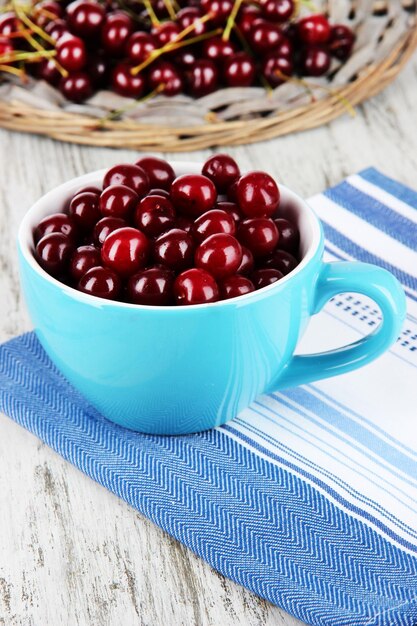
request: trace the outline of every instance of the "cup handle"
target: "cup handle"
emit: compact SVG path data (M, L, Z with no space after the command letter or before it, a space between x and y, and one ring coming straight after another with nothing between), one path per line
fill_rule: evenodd
M312 314L317 314L331 298L344 292L353 292L365 295L373 299L382 311L382 320L378 327L370 334L353 343L327 352L307 355L294 356L280 375L271 386L271 390L292 387L345 373L363 366L376 358L389 348L399 336L406 312L406 302L404 292L399 282L391 273L374 265L356 262L337 262L333 263L324 263L317 284Z

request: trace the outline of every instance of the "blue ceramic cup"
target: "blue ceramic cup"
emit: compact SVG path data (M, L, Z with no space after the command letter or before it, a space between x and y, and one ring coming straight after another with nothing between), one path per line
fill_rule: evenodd
M38 338L49 356L66 378L107 418L130 429L157 434L185 434L212 428L230 420L262 393L297 385L344 373L367 364L388 349L399 334L405 314L405 298L401 286L390 273L375 266L352 262L324 263L322 259L324 246L321 225L309 206L293 192L281 185L282 202L281 214L295 221L300 229L302 260L297 268L278 282L259 291L234 299L205 305L157 307L112 302L84 294L59 282L47 274L34 259L33 227L45 216L64 209L69 198L83 186L100 184L105 171L99 171L65 183L42 197L27 213L21 225L18 240L22 287ZM357 292L371 297L382 310L383 321L372 334L350 345L325 353L302 356L292 356L311 316L317 313L329 299L342 292ZM200 166L192 163L172 163L178 175L200 171Z

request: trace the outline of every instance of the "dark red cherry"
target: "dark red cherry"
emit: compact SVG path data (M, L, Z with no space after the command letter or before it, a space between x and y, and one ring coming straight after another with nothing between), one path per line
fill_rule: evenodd
M157 43L151 34L144 32L134 32L129 38L126 45L126 53L129 59L132 63L139 64L146 60L154 51L157 47Z
M47 216L40 221L35 230L34 234L35 244L43 237L48 234L56 232L66 235L70 241L75 242L77 237L77 230L74 222L72 218L66 214L62 213L57 213Z
M262 13L258 7L254 5L243 5L239 12L239 16L237 22L238 27L243 35L248 36L253 26L254 22L262 17Z
M96 223L100 218L101 216L99 208L99 197L97 194L90 192L82 192L74 196L69 205L69 214L78 228L82 231L85 232L92 230Z
M227 191L227 200L231 202L237 204L238 200L237 199L237 186L238 180L233 183L230 186Z
M325 74L329 70L331 62L331 57L326 47L320 46L305 48L300 57L300 69L303 75L319 77Z
M8 11L0 14L0 36L8 37L12 34L16 33L22 25L20 21L17 17L15 11Z
M181 215L176 217L175 224L175 228L182 230L183 230L188 233L190 233L193 225L194 223L192 219L191 219Z
M280 202L280 193L277 185L273 178L267 173L260 171L253 171L241 176L237 182L236 193L238 204L242 212L249 217L258 217L265 216L269 217L275 214Z
M184 231L176 228L164 233L157 238L154 245L154 260L174 271L181 271L192 266L193 262L194 245L191 236Z
M232 11L234 4L233 0L201 0L201 5L204 10L206 14L212 14L212 21L216 24L224 24Z
M240 175L240 170L235 160L227 154L215 154L204 163L202 170L202 174L211 180L215 184L216 188L219 193L226 193L226 192L230 185L238 179Z
M237 235L242 244L248 248L252 253L254 257L264 257L271 253L276 248L279 238L278 230L273 220L265 217L245 219L239 225Z
M87 63L86 70L91 80L94 87L98 89L106 86L109 78L109 63L105 56L100 54L96 54L89 57Z
M294 45L292 41L286 35L281 41L269 54L274 55L278 57L285 57L291 61L294 53Z
M133 66L131 63L121 62L114 67L112 74L112 87L115 92L123 96L137 99L143 94L145 87L145 79L143 74L141 73L134 75L132 73Z
M85 245L77 248L73 253L71 259L69 271L72 278L78 282L85 273L91 268L101 264L101 258L99 250L95 247L91 245Z
M332 55L341 61L345 61L351 55L355 41L355 35L349 27L341 24L338 24L331 27L331 31L329 43L329 50Z
M252 252L249 249L242 245L242 260L240 265L237 271L238 274L247 275L251 274L254 268L254 260Z
M269 268L278 269L283 275L287 275L290 272L297 267L298 263L297 259L292 255L284 250L278 249L265 261L264 265Z
M202 46L202 56L216 63L220 63L224 61L224 59L231 56L236 52L236 46L228 40L221 39L223 38L219 36L217 37L213 37L205 41Z
M76 0L69 4L66 10L67 18L68 23L72 32L81 37L86 38L96 38L100 33L105 17L105 8L95 0Z
M191 6L182 8L177 14L176 19L179 25L181 31L189 27L193 24L194 26L189 36L190 37L198 36L204 34L207 30L207 26L205 22L201 22L201 18L203 15L202 10L195 6Z
M202 304L216 302L219 298L219 294L218 287L215 280L211 274L202 269L194 268L185 271L176 278L174 285L174 294L178 305L187 305Z
M259 54L263 55L270 52L280 44L284 37L283 33L279 26L265 20L260 19L253 23L249 36L249 39L252 49Z
M68 34L64 34L58 41L56 47L56 58L63 67L70 72L76 72L80 70L85 66L87 59L86 49L83 40L78 37Z
M137 206L134 219L136 225L141 230L149 237L156 237L174 227L175 219L175 212L172 204L170 200L162 196L150 196L148 195L141 200Z
M122 277L127 277L132 275L145 266L150 252L150 245L148 239L140 230L129 227L124 227L113 231L106 237L101 248L101 255L103 263Z
M286 22L292 17L295 11L295 0L263 0L261 3L263 13L268 20L273 22L277 22L281 23Z
M207 95L217 88L218 80L218 72L215 64L209 60L198 60L187 71L187 83L191 95L197 98Z
M233 217L224 211L216 209L213 209L203 214L196 219L192 228L192 234L196 242L199 243L203 242L208 237L214 234L223 233L233 235L235 234L236 228Z
M101 32L101 39L105 52L110 55L114 55L118 56L123 55L127 42L134 29L134 25L132 19L125 13L121 11L115 11L115 12L107 14Z
M165 189L158 188L154 188L150 190L147 195L150 196L154 196L154 195L158 196L162 196L168 199L170 199L170 192Z
M80 193L88 192L93 193L99 196L101 195L102 191L102 189L96 186L85 186L78 190L74 195L78 195Z
M104 241L109 234L115 230L125 227L127 224L123 219L115 217L104 217L97 222L94 228L93 235L94 242L97 246L101 247Z
M101 214L106 217L113 217L126 218L132 214L139 200L138 196L134 190L124 185L110 185L104 189L100 196L99 205Z
M237 297L253 292L255 288L251 280L243 276L237 274L224 279L219 283L220 294L223 299L228 299Z
M36 64L36 73L38 78L44 80L50 84L56 86L58 85L61 79L61 74L57 68L56 64L53 59L43 59L42 61ZM2 49L0 40L0 55L5 54Z
M92 95L92 86L90 78L86 72L74 72L66 77L62 77L59 86L59 88L62 93L67 99L77 103L83 102Z
M293 64L291 58L276 55L275 53L270 53L264 60L262 67L262 72L269 85L273 87L278 86L284 82L286 78L291 76L293 72Z
M197 56L193 51L189 50L185 47L177 51L173 57L173 62L177 68L183 70L187 70L192 67L197 60Z
M127 290L128 297L130 302L141 305L164 306L174 304L173 286L174 282L174 274L169 270L161 268L151 268L142 271L132 276L128 281Z
M167 96L171 97L183 92L184 86L183 80L181 74L172 63L162 61L152 65L149 71L148 80L150 89L153 90L160 88L162 93Z
M215 185L210 179L205 176L197 174L189 174L180 176L173 181L171 188L171 198L176 210L188 216L196 217L213 208L217 195Z
M284 276L281 272L275 269L264 268L255 271L252 275L252 281L256 289L260 289L264 287L268 286L280 280Z
M240 214L239 209L236 203L231 202L227 201L220 201L216 203L214 208L225 212L231 216L236 224L242 219L242 215Z
M214 234L205 239L197 248L195 252L195 266L207 271L217 279L220 279L235 274L242 261L242 252L240 243L236 238L228 234L221 233L219 234Z
M117 273L106 267L97 266L91 268L83 275L78 284L78 289L87 294L106 299L116 299L121 291L121 281Z
M151 156L145 156L136 161L136 165L144 170L148 177L151 188L169 190L173 181L175 178L175 172L169 163L163 159Z
M10 55L14 52L14 47L12 43L8 38L4 37L0 37L0 57L6 57Z
M109 169L106 173L103 180L103 188L116 184L120 185L124 185L134 190L141 199L143 197L149 192L150 186L148 177L145 171L139 166L131 164L118 164Z
M44 270L53 276L58 276L64 273L68 266L73 247L69 238L60 232L54 232L48 234L41 238L36 247L36 257L39 263Z
M64 35L69 33L68 26L67 22L63 19L57 19L52 21L45 25L44 30L53 40L57 42Z
M323 14L313 14L299 20L297 25L298 35L302 42L309 45L318 45L326 43L330 39L331 29L328 20Z
M252 57L245 52L239 52L229 57L227 57L223 65L223 79L228 87L247 87L253 84L255 76L255 63Z
M286 219L282 218L278 218L273 221L277 227L279 234L278 248L287 251L294 255L298 254L299 242L300 238L298 229L293 223Z
M34 5L33 10L33 18L37 25L44 29L47 24L52 22L56 19L62 18L63 14L63 10L62 5L54 0L44 0Z
M181 30L180 25L174 22L168 21L160 24L151 29L151 33L154 37L157 42L158 47L162 47L171 42L176 40Z

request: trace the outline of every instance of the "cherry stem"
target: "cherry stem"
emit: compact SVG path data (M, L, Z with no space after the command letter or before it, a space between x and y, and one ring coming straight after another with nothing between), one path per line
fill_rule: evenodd
M232 10L228 18L222 37L223 41L228 41L230 37L231 31L235 23L236 18L239 10L243 1L244 0L235 0Z
M106 122L118 118L122 114L127 112L132 109L136 108L137 104L141 104L153 98L157 95L162 92L165 87L165 83L161 83L151 92L142 98L138 99L135 99L133 103L130 103L126 106L112 111L107 115L99 120L102 124Z
M50 58L56 55L56 50L45 50L43 51L30 52L22 51L16 51L10 54L5 55L0 57L0 64L11 63L24 60L31 61L40 61L44 58Z
M171 0L163 0L165 6L171 19L174 20L176 19L176 12L174 8L173 4Z
M17 76L22 79L26 76L25 71L11 66L5 65L0 64L0 71L2 72L6 72Z
M152 26L156 27L160 25L160 21L154 11L151 3L150 0L143 0L146 10L150 18L152 25Z

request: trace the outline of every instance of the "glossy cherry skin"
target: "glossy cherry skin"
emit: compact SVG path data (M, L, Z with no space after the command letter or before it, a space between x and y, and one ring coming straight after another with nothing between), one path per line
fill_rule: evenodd
M149 268L134 275L128 280L127 291L129 301L135 304L157 306L164 306L174 304L174 296L173 292L174 276L170 270L162 268Z
M223 79L227 86L232 87L248 87L253 84L255 76L255 63L251 56L245 52L238 52L232 56L228 57L223 64L223 71L222 73Z
M214 208L225 212L232 217L236 224L239 223L242 218L241 214L236 203L231 202L227 201L220 201L216 203Z
M175 228L182 230L183 230L188 233L190 233L192 229L194 222L193 220L187 217L181 215L176 217L175 224Z
M278 248L287 251L294 255L298 254L299 243L300 239L299 232L297 228L293 223L286 219L282 218L278 218L273 221L277 227L279 234Z
M97 222L94 228L93 235L93 239L96 246L101 247L104 241L109 234L115 230L125 227L127 225L126 221L121 218L113 217L104 217Z
M85 186L87 187L83 187L77 191L77 193L73 195L77 195L80 193L88 192L93 193L99 196L101 195L102 191L102 189L96 186Z
M242 251L242 260L240 265L237 271L238 274L245 275L250 275L254 268L254 260L252 252L245 246L241 245Z
M275 53L270 53L264 60L262 67L262 72L269 85L273 87L278 86L284 82L286 77L290 77L293 73L293 64L290 58L276 55Z
M167 21L162 23L159 25L152 28L151 33L154 37L157 42L158 47L162 47L171 42L176 40L181 30L179 24L171 21Z
M100 251L95 246L89 245L86 245L80 246L73 252L71 259L69 270L71 277L78 282L85 273L90 269L101 264L101 260Z
M56 86L60 83L61 79L61 74L57 68L55 62L51 59L45 59L40 62L36 64L36 74L38 78L44 80L50 84ZM3 53L1 47L1 40L0 43L0 57Z
M269 21L281 23L286 22L293 16L295 9L295 0L263 0L261 3L263 13Z
M158 188L154 188L150 190L147 195L150 196L151 196L155 195L164 197L168 199L170 199L170 192L165 189Z
M107 267L97 266L91 268L83 275L78 284L78 289L83 292L94 296L106 299L116 299L120 293L122 285L119 276L113 271Z
M87 55L85 45L81 38L71 35L63 35L56 44L57 59L64 68L70 72L76 72L83 69L87 60Z
M0 57L6 57L14 52L14 48L12 43L11 40L10 40L5 37L0 37Z
M355 40L355 35L349 27L341 24L338 24L331 27L331 31L329 43L329 49L332 55L341 61L345 61L351 55Z
M88 74L94 87L98 89L106 86L109 78L109 63L105 56L100 54L89 56L86 67L86 71Z
M123 55L127 42L134 29L133 21L127 14L121 11L117 11L107 15L104 22L101 33L101 41L106 53L118 56Z
M318 45L326 43L330 39L331 29L328 20L323 14L315 14L314 15L310 15L298 21L297 27L298 31L298 35L302 42L308 45Z
M250 218L242 221L239 225L237 235L242 244L250 250L255 258L260 257L264 257L271 253L276 248L279 238L278 230L274 222L270 218L262 217Z
M134 75L132 73L133 65L125 62L121 62L114 67L112 74L112 87L115 92L123 96L131 98L138 98L143 94L145 87L145 79L142 73Z
M226 192L230 185L238 179L240 175L240 170L235 160L227 154L223 154L216 154L206 160L202 169L202 174L211 180L215 184L216 188L219 193L226 193Z
M224 279L219 283L219 287L220 293L222 299L228 299L237 297L253 292L255 288L251 280L241 275L236 274Z
M331 63L331 57L328 51L328 49L322 46L317 46L315 47L306 48L302 53L300 57L300 67L301 71L304 75L317 77L325 74L329 70Z
M8 36L17 32L21 23L19 19L16 16L15 12L11 11L7 11L0 15L0 36L8 37Z
M54 0L44 0L36 4L33 8L33 18L37 25L44 29L45 25L56 19L63 17L63 10L62 5Z
M214 234L205 239L196 249L194 258L196 267L206 270L217 279L221 279L236 273L239 266L242 260L242 252L240 243L236 238L228 234L221 233L219 234Z
M107 217L113 217L126 218L132 214L139 200L138 196L134 190L124 185L111 185L104 189L100 196L99 206L102 216Z
M219 299L219 292L217 284L213 276L205 270L197 268L192 268L181 273L176 279L174 285L174 293L176 301L178 305L188 305L203 304L215 302Z
M118 164L109 169L106 173L103 180L103 188L116 184L124 185L134 190L140 198L144 197L148 192L150 188L149 178L144 170L137 165L129 164Z
M233 0L201 0L201 5L207 15L209 12L212 16L212 21L216 24L224 24L229 16L233 8L234 3Z
M130 227L124 227L113 231L106 237L101 248L101 256L103 264L110 268L122 277L127 277L132 275L145 266L150 252L150 245L148 239L140 230Z
M157 157L149 156L145 156L136 161L136 165L144 170L148 177L151 188L155 190L163 189L168 191L170 188L172 183L175 178L175 172L169 163L165 160Z
M284 57L292 61L294 52L294 45L290 39L286 35L277 46L268 54L273 55L279 57Z
M221 233L232 235L235 235L236 227L233 217L224 211L217 209L213 209L198 217L195 221L192 228L192 236L197 243L201 243L208 237L211 235Z
M56 213L47 216L40 221L35 229L34 234L35 243L37 242L43 237L48 234L56 232L66 235L70 241L75 242L78 234L77 229L73 220L69 215L62 213Z
M202 56L216 63L221 63L226 58L232 56L236 52L236 48L229 40L223 40L220 36L211 38L205 41L202 46Z
M176 20L180 26L181 31L187 28L193 24L194 27L189 36L193 36L192 37L201 35L207 32L207 26L205 22L201 22L200 19L203 15L202 11L198 7L194 7L190 6L181 9L177 14Z
M260 171L253 171L241 176L237 182L236 193L238 204L242 212L248 217L260 217L264 216L269 217L274 215L279 205L280 199L280 193L277 185L273 178L267 173Z
M189 50L185 47L182 49L178 50L172 58L173 62L178 69L184 70L188 70L194 65L197 60L197 56L193 51Z
M153 64L149 70L148 79L150 89L153 90L160 88L162 93L167 96L172 97L184 91L184 83L181 74L172 63L162 61L158 63Z
M279 271L275 269L269 268L264 268L255 271L252 275L252 281L256 289L260 289L264 287L268 286L276 282L282 278L283 274Z
M297 259L292 255L284 250L277 249L264 263L265 267L276 269L280 271L283 275L287 274L297 267L298 263Z
M99 206L99 197L97 194L90 192L81 192L74 196L69 205L69 214L80 231L86 232L92 230L96 223L101 217Z
M227 191L227 200L231 202L237 204L238 201L237 196L237 186L238 180L231 184Z
M193 265L194 244L190 235L182 230L175 228L164 233L157 238L154 244L154 250L153 255L155 262L163 265L174 271L181 271Z
M218 80L218 71L215 64L209 60L198 60L187 71L187 80L188 88L192 96L198 98L209 94L217 88Z
M175 212L172 204L170 200L162 196L150 196L148 195L141 200L137 206L134 219L136 226L149 237L156 237L174 227L175 219Z
M70 74L66 77L62 77L59 86L59 88L62 93L67 99L77 103L83 102L89 98L92 94L92 86L90 78L88 74L84 72L75 72Z
M271 51L282 42L284 36L279 26L265 20L259 19L261 20L255 21L250 32L249 38L252 49L259 54L263 55Z
M210 179L205 176L197 174L190 174L180 176L174 180L171 186L171 199L177 211L191 217L197 217L214 207L217 195L216 189L214 184Z
M86 38L96 38L100 33L105 17L105 10L103 6L94 0L76 0L70 3L66 9L67 19L68 23L72 32L81 37Z
M139 64L146 60L157 47L157 43L152 35L144 32L134 32L129 38L126 45L126 53L132 63Z
M239 16L237 22L238 27L242 34L246 36L249 34L252 29L254 22L262 17L262 13L258 7L253 5L243 5L239 12Z
M45 25L44 29L47 34L53 39L57 42L64 34L69 34L68 25L65 19L57 19L52 21Z
M71 241L67 236L59 232L46 234L37 244L36 249L36 258L43 269L51 275L56 277L62 275L67 269L70 258L73 248Z

